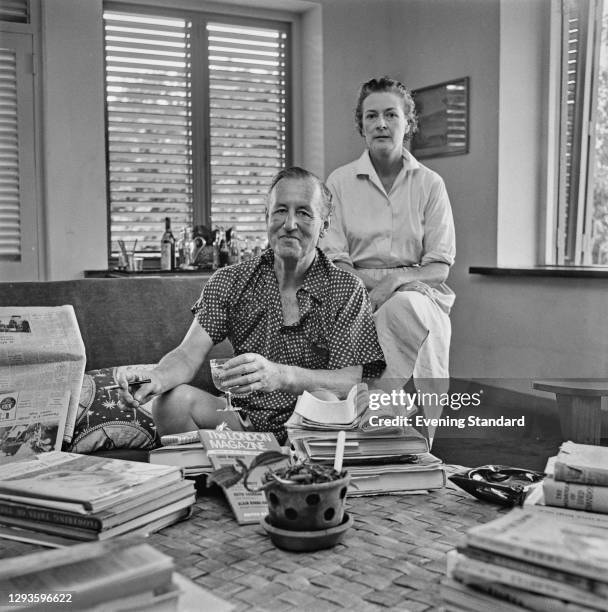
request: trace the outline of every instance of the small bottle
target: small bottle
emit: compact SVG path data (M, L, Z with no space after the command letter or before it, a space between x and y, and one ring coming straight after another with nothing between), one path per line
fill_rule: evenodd
M249 239L245 239L241 254L241 261L246 261L251 259L253 254L252 253L250 246Z
M262 245L261 241L259 237L256 237L255 240L253 251L253 257L257 257L261 255L262 253Z
M160 269L163 270L170 271L174 269L175 263L175 239L171 231L171 221L169 217L165 217L165 231L162 235L160 249L161 254L160 259Z

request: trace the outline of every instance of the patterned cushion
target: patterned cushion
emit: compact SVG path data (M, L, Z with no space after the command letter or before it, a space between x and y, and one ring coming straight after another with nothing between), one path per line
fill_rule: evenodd
M103 388L115 383L115 372L117 368L105 368L86 372L83 380L75 429L72 441L66 450L78 453L91 453L97 451L106 451L118 449L152 449L159 445L159 438L151 415L150 402L137 408L118 407L119 395L118 390L107 390ZM152 369L154 364L128 366L129 369Z

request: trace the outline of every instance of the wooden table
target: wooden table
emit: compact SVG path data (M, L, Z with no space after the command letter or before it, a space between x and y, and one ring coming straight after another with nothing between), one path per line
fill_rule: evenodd
M237 526L221 491L203 492L199 495L192 518L150 536L150 543L160 550L174 557L178 571L219 597L233 604L236 611L299 611L352 610L359 612L370 610L393 610L417 612L437 609L440 604L438 585L445 572L445 553L455 546L468 528L494 518L505 509L475 499L450 484L445 489L422 495L391 495L347 499L347 511L354 516L355 523L342 542L332 549L310 553L292 553L276 548L259 525ZM12 556L36 550L33 546L0 539L0 557Z
M570 440L578 443L599 445L601 434L601 409L602 403L608 396L608 379L557 379L533 381L533 389L555 393L559 413L560 423L564 440Z

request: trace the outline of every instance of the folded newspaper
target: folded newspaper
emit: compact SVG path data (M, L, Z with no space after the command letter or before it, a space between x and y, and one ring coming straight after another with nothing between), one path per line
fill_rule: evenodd
M377 435L403 434L404 429L403 425L383 424L377 423L386 423L400 414L400 407L391 405L375 409L369 408L369 394L367 384L362 382L353 386L344 400L325 400L305 391L298 397L294 411L286 423L286 428L292 432L296 430L320 430L328 430L333 431L341 429L350 430L358 430L362 432L372 431ZM370 423L371 416L377 417Z
M86 361L85 349L73 307L67 305L56 307L0 307L0 463L7 463L52 450L60 450L64 440L70 442L73 433Z

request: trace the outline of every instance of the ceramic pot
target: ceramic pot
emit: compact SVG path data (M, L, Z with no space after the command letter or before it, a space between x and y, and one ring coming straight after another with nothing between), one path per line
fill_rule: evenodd
M271 525L278 528L293 531L306 531L325 530L343 524L345 502L350 477L347 473L343 478L329 482L310 484L286 484L275 482L264 491L268 504L268 520Z

